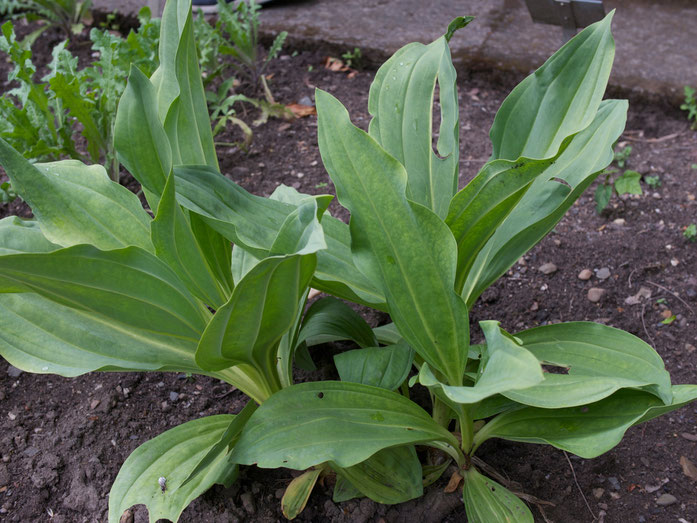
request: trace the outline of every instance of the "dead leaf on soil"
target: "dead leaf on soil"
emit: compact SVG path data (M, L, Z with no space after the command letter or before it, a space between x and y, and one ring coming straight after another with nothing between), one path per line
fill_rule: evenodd
M681 456L680 461L684 474L694 481L697 481L697 466L693 463L685 456Z
M335 72L343 72L348 71L351 69L345 65L344 62L337 58L329 56L325 57L324 65L325 69Z
M448 493L452 493L457 490L459 485L463 478L456 470L452 475L447 486L445 487L444 492Z
M295 117L300 118L316 114L316 108L313 106L298 104L290 104L285 107L292 112Z

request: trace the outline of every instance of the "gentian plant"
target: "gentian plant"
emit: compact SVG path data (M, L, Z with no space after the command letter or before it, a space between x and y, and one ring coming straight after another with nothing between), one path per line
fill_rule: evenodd
M251 399L239 414L204 417L175 427L137 448L124 464L109 495L109 522L118 522L124 510L139 502L148 506L151 522L163 517L176 521L189 502L215 483L231 484L242 464L304 471L290 483L281 504L289 519L300 513L320 475L336 474L335 501L364 496L385 504L415 499L453 463L464 480L462 494L470 522L534 521L530 510L516 495L481 472L476 450L489 438L549 444L589 459L614 447L628 428L697 399L697 385L673 386L659 356L650 346L628 333L599 324L578 322L549 325L510 334L494 320L479 323L486 342L471 345L468 311L481 293L554 227L577 198L612 160L612 146L624 128L627 102L602 99L614 53L609 17L583 31L513 90L497 114L491 132L493 155L473 180L458 192L458 99L448 40L472 18L457 18L433 44L407 44L381 67L370 90L369 111L373 115L368 134L352 125L342 104L326 92L316 91L320 152L341 204L352 214L348 225L326 213L331 196L307 196L281 185L269 199L253 196L219 173L193 38L190 0L169 0L163 13L159 68L149 79L134 66L118 109L114 138L120 161L141 184L155 218L143 210L136 196L109 180L103 168L70 161L33 165L0 140L0 159L18 193L33 207L35 220L0 220L0 352L10 363L27 371L73 376L92 371L172 371L209 375L235 386ZM293 384L293 361L309 363L307 347L335 339L351 339L361 347L335 356L339 380ZM389 313L393 322L374 329L338 297ZM441 115L436 151L432 147L432 106L438 85ZM428 410L410 399L410 387L425 387L431 400ZM309 286L331 294L304 312ZM560 372L543 372L543 364Z

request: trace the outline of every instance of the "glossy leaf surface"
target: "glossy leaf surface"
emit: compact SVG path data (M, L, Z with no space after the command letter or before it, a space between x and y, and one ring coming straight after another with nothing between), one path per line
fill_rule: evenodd
M633 425L683 406L697 398L697 385L685 385L672 387L673 399L672 404L666 405L654 395L639 390L623 389L600 401L587 405L561 409L548 409L529 407L500 414L475 435L475 445L492 437L532 443L546 443L584 458L593 458L611 449L620 442L626 430Z
M100 166L88 166L76 160L67 160L44 164L31 164L0 138L0 161L10 178L14 190L29 204L47 239L62 246L70 246L83 243L89 243L103 250L115 249L133 245L152 251L153 247L150 241L150 218L143 209L137 196L124 187L109 180L105 170Z
M379 503L390 504L401 503L419 497L423 494L422 471L414 446L403 446L383 449L364 461L353 466L345 468L335 467L337 474L346 480L365 496Z
M612 394L621 388L641 388L654 394L666 403L672 402L670 378L659 355L647 344L640 339L624 331L600 324L585 322L571 322L534 328L516 334L525 348L534 354L540 362L569 368L567 374L545 373L545 379L539 384L523 390L508 391L503 394L513 400L527 405L549 408L569 407L595 402Z
M218 309L229 297L231 289L226 286L227 281L220 282L216 277L214 270L209 266L205 256L201 249L186 217L176 200L174 175L170 175L161 196L156 216L151 226L153 242L156 254L161 260L165 261L186 285L193 294L214 309Z
M325 297L312 304L305 315L302 327L298 336L298 343L306 342L310 346L340 340L352 340L362 347L378 346L378 342L371 328L361 316L345 303L332 297Z
M395 390L403 383L411 370L414 352L405 342L385 347L370 347L343 352L334 356L335 365L342 381L365 384L390 390Z
M614 58L614 42L610 29L613 13L601 21L591 25L568 42L539 68L514 88L497 113L490 134L493 147L492 158L514 160L521 157L542 159L555 156L562 142L568 137L586 128L592 121L603 97Z
M123 464L109 494L109 523L118 523L124 511L134 505L143 504L148 507L150 523L163 519L177 521L181 513L188 504L215 483L230 485L237 475L237 466L229 462L224 455L209 465L207 469L183 487L181 484L195 465L218 440L234 416L228 415L218 415L198 419L175 427L138 447Z
M433 421L426 411L401 395L382 389L359 384L327 381L294 385L277 392L261 405L247 424L233 451L233 461L242 464L256 464L262 468L286 467L301 470L329 461L341 467L349 467L366 460L381 449L431 441L442 441L454 446L458 444L454 436Z
M478 376L473 386L451 386L440 383L433 374L427 365L422 366L419 376L419 382L428 387L440 388L447 398L458 404L473 404L493 395L503 393L510 390L523 389L539 383L544 379L540 364L535 356L504 333L495 321L484 321L480 323L488 344L482 354L483 358Z
M456 86L456 73L451 60L450 51L445 36L427 45L412 43L402 48L380 67L371 86L368 109L373 118L370 123L369 133L385 150L404 166L408 178L406 191L409 199L430 209L442 218L447 214L448 206L457 186L459 153L458 100ZM438 82L441 119L437 145L438 155L432 150L433 106L436 83Z
M428 362L446 375L451 383L461 383L469 340L467 310L463 301L453 290L457 250L452 234L440 218L427 208L408 200L406 196L407 175L403 167L368 135L351 124L347 112L340 102L326 92L316 91L316 100L318 111L318 136L322 159L336 187L338 199L351 213L352 254L357 267L385 293L390 314L400 332L411 346Z
M624 130L627 107L627 101L605 100L601 105L591 125L573 137L563 152L545 172L536 179L516 207L498 228L479 253L469 273L461 295L470 306L480 294L551 230L595 178L600 171L611 163L613 156L613 145Z
M523 501L510 491L495 481L482 475L472 466L464 474L463 500L465 505L468 523L534 523L534 517Z

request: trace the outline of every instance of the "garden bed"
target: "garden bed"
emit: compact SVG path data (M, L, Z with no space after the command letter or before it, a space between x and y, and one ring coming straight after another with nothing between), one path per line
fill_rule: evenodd
M634 148L627 167L660 178L661 187L651 188L642 183L643 196L613 199L603 215L596 214L592 186L547 238L486 292L473 310L473 325L479 320L498 319L505 330L516 330L558 321L589 320L624 329L651 343L662 356L675 384L695 382L697 378L697 255L697 244L686 241L681 228L697 220L697 169L697 136L679 110L637 100L631 101L627 129L621 140ZM13 521L105 521L109 490L123 461L139 445L173 426L204 415L239 412L246 399L227 385L209 378L167 374L94 374L74 379L18 373L3 362L0 366L0 520ZM682 455L697 463L697 407L691 405L629 431L618 447L594 460L578 459L553 448L496 441L486 443L477 455L532 496L555 505L543 507L548 520L567 523L592 521L591 512L605 522L644 521L697 521L697 484L682 472ZM254 142L247 153L229 145L218 149L221 171L254 194L268 196L280 182L312 194L334 192L318 153L316 116L309 116L290 122L274 120L254 129ZM270 86L278 101L287 104L311 100L315 86L331 92L345 104L355 124L368 128L367 95L373 72L334 72L324 68L325 52L287 49L270 67ZM281 521L280 497L295 471L246 468L231 489L216 486L191 504L181 517L182 522ZM383 506L366 499L335 504L331 501L332 477L317 487L299 521L462 521L466 518L459 494L444 494L448 472L420 498L398 506ZM470 179L492 153L487 133L498 107L519 78L488 70L459 72L461 124L461 184ZM319 369L314 379L332 379L331 355L343 346L320 346L311 350ZM3 207L2 216L27 212L17 202ZM592 287L604 290L598 302L589 301L588 292ZM147 521L143 507L134 511L134 521ZM557 268L545 275L539 268L551 262ZM584 269L591 270L590 280L578 279ZM481 341L481 333L473 326L473 340ZM216 138L228 142L240 137L225 135ZM251 112L241 117L248 122L256 116ZM644 287L643 296L629 302ZM52 42L40 48L47 54ZM536 508L535 517L545 521Z

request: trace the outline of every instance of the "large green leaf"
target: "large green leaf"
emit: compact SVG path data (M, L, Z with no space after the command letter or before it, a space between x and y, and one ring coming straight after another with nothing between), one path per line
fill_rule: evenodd
M350 467L344 468L336 466L334 468L338 476L343 478L356 488L362 494L379 503L388 504L401 503L419 497L423 494L422 473L421 465L413 445L382 449L366 460Z
M448 399L459 404L474 404L490 396L512 390L523 389L540 383L543 379L541 367L536 357L501 330L496 321L482 321L480 325L485 335L487 342L476 381L473 386L451 386L440 383L433 374L427 365L423 365L419 374L420 383L430 388L440 388Z
M533 328L516 334L526 349L534 354L540 362L568 368L568 374L556 374L546 373L544 381L530 388L503 392L505 396L517 402L532 406L548 408L570 407L595 402L612 394L621 388L640 388L654 394L669 405L672 400L670 378L659 355L647 344L640 339L624 331L600 324L585 322L573 322Z
M157 256L168 264L192 293L214 309L218 309L230 296L231 290L227 285L227 281L218 281L213 270L208 264L204 254L201 250L184 212L176 201L174 176L170 174L160 200L155 219L151 224L152 238Z
M381 449L418 443L444 442L456 448L458 443L452 434L438 424L420 407L403 396L387 390L360 384L327 381L298 384L279 391L261 405L247 424L233 451L233 460L238 463L268 468L284 467L302 470L329 461L345 468L364 461Z
M500 414L482 428L474 437L475 447L490 438L495 437L516 441L535 443L546 443L584 458L593 458L611 449L620 442L627 429L633 425L681 407L697 398L697 385L685 385L672 387L673 399L672 404L666 405L656 396L639 390L623 389L600 401L583 406L558 409L549 409L529 407Z
M229 301L218 310L202 336L196 354L196 361L205 370L218 370L235 365L246 365L256 370L264 379L269 394L281 386L277 372L277 349L282 336L292 327L296 319L301 298L308 287L316 262L315 254L265 258L260 262L237 284Z
M13 188L30 206L48 241L64 246L89 243L106 250L133 245L152 251L153 247L150 240L150 218L143 209L137 196L124 187L109 180L105 170L100 166L87 166L76 160L67 160L44 164L32 164L0 138L0 161L10 178Z
M23 253L48 252L62 248L61 246L50 242L44 235L37 221L33 220L24 220L15 216L9 216L0 220L0 255Z
M534 523L534 517L526 505L513 493L493 480L480 474L474 466L464 472L463 500L465 505L468 523Z
M109 371L125 371L129 370L150 371L202 372L195 363L196 340L169 333L156 333L151 330L127 325L93 312L68 307L32 293L0 294L0 354L13 365L28 372L39 373L51 373L71 377L98 370Z
M532 74L516 86L500 107L490 132L493 149L492 158L514 160L521 157L541 159L555 156L563 141L568 137L584 129L591 123L602 100L614 57L614 41L610 30L612 13L603 20L588 27L567 43Z
M120 100L114 124L114 143L120 161L139 183L157 199L162 194L168 177L172 168L172 150L163 125L158 116L155 89L145 75L136 66L132 66L126 88ZM154 208L156 202L150 202Z
M592 124L575 136L563 152L549 168L535 180L516 207L508 216L481 250L468 275L462 294L470 307L477 297L515 262L550 231L601 171L613 160L613 145L625 128L627 101L607 100L602 103Z
M400 49L380 67L370 88L369 111L373 118L370 123L369 133L384 149L404 166L408 177L406 193L408 198L427 207L443 219L447 213L449 203L457 187L459 154L458 98L456 84L456 72L453 66L447 41L444 36L429 44L412 43ZM433 106L436 81L439 87L439 97L441 118L437 145L438 155L432 150Z
M234 243L259 258L267 256L281 226L297 206L284 201L263 198L252 195L230 180L211 168L187 166L174 168L179 202L188 209L202 216L211 227ZM340 297L384 310L384 296L353 264L350 247L351 240L348 225L326 214L321 220L328 249L318 252L318 264L313 283L314 287Z
M476 177L454 196L450 204L446 221L456 240L458 250L457 273L455 285L456 290L462 289L468 273L480 250L494 233L503 220L507 217L523 196L532 182L553 163L554 158L543 160L522 159L517 162L506 160L497 160L487 163Z
M210 315L193 297L172 271L161 261L152 255L136 247L110 251L101 251L90 245L80 245L47 253L19 254L0 256L0 292L35 292L58 303L81 311L92 312L108 321L113 320L122 324L150 332L154 335L158 334L196 341L202 333Z
M156 90L159 117L163 124L171 145L174 165L207 165L214 168L218 166L206 101L193 33L193 20L191 10L191 0L172 0L166 3L162 18L159 46L160 65L151 78Z
M301 329L298 335L298 343L306 342L310 346L340 340L350 340L362 347L378 346L378 341L370 327L361 316L345 303L332 297L325 297L312 304L305 315Z
M182 486L190 471L218 440L235 416L229 415L216 415L188 422L169 430L138 447L123 464L109 494L109 523L118 523L124 511L134 505L143 503L148 509L150 522L166 519L176 522L188 504L215 483L230 485L237 477L237 467L223 454L194 479Z
M366 384L391 390L397 389L407 377L411 368L414 355L413 350L403 341L397 344L386 347L370 347L343 352L334 356L335 365L342 381Z
M339 200L351 213L351 246L355 265L385 293L389 311L400 332L411 346L431 365L445 374L451 384L459 385L462 380L469 340L469 328L465 304L454 291L457 248L451 232L440 218L426 207L408 200L406 196L407 175L403 167L366 133L352 125L346 110L333 96L318 90L316 94L319 145L323 161L335 184Z
M243 428L253 413L257 408L257 404L251 399L240 412L232 418L229 424L220 438L208 451L198 463L191 471L187 478L180 484L183 486L192 481L195 477L204 472L217 460L219 459L221 454L228 454L234 446Z

